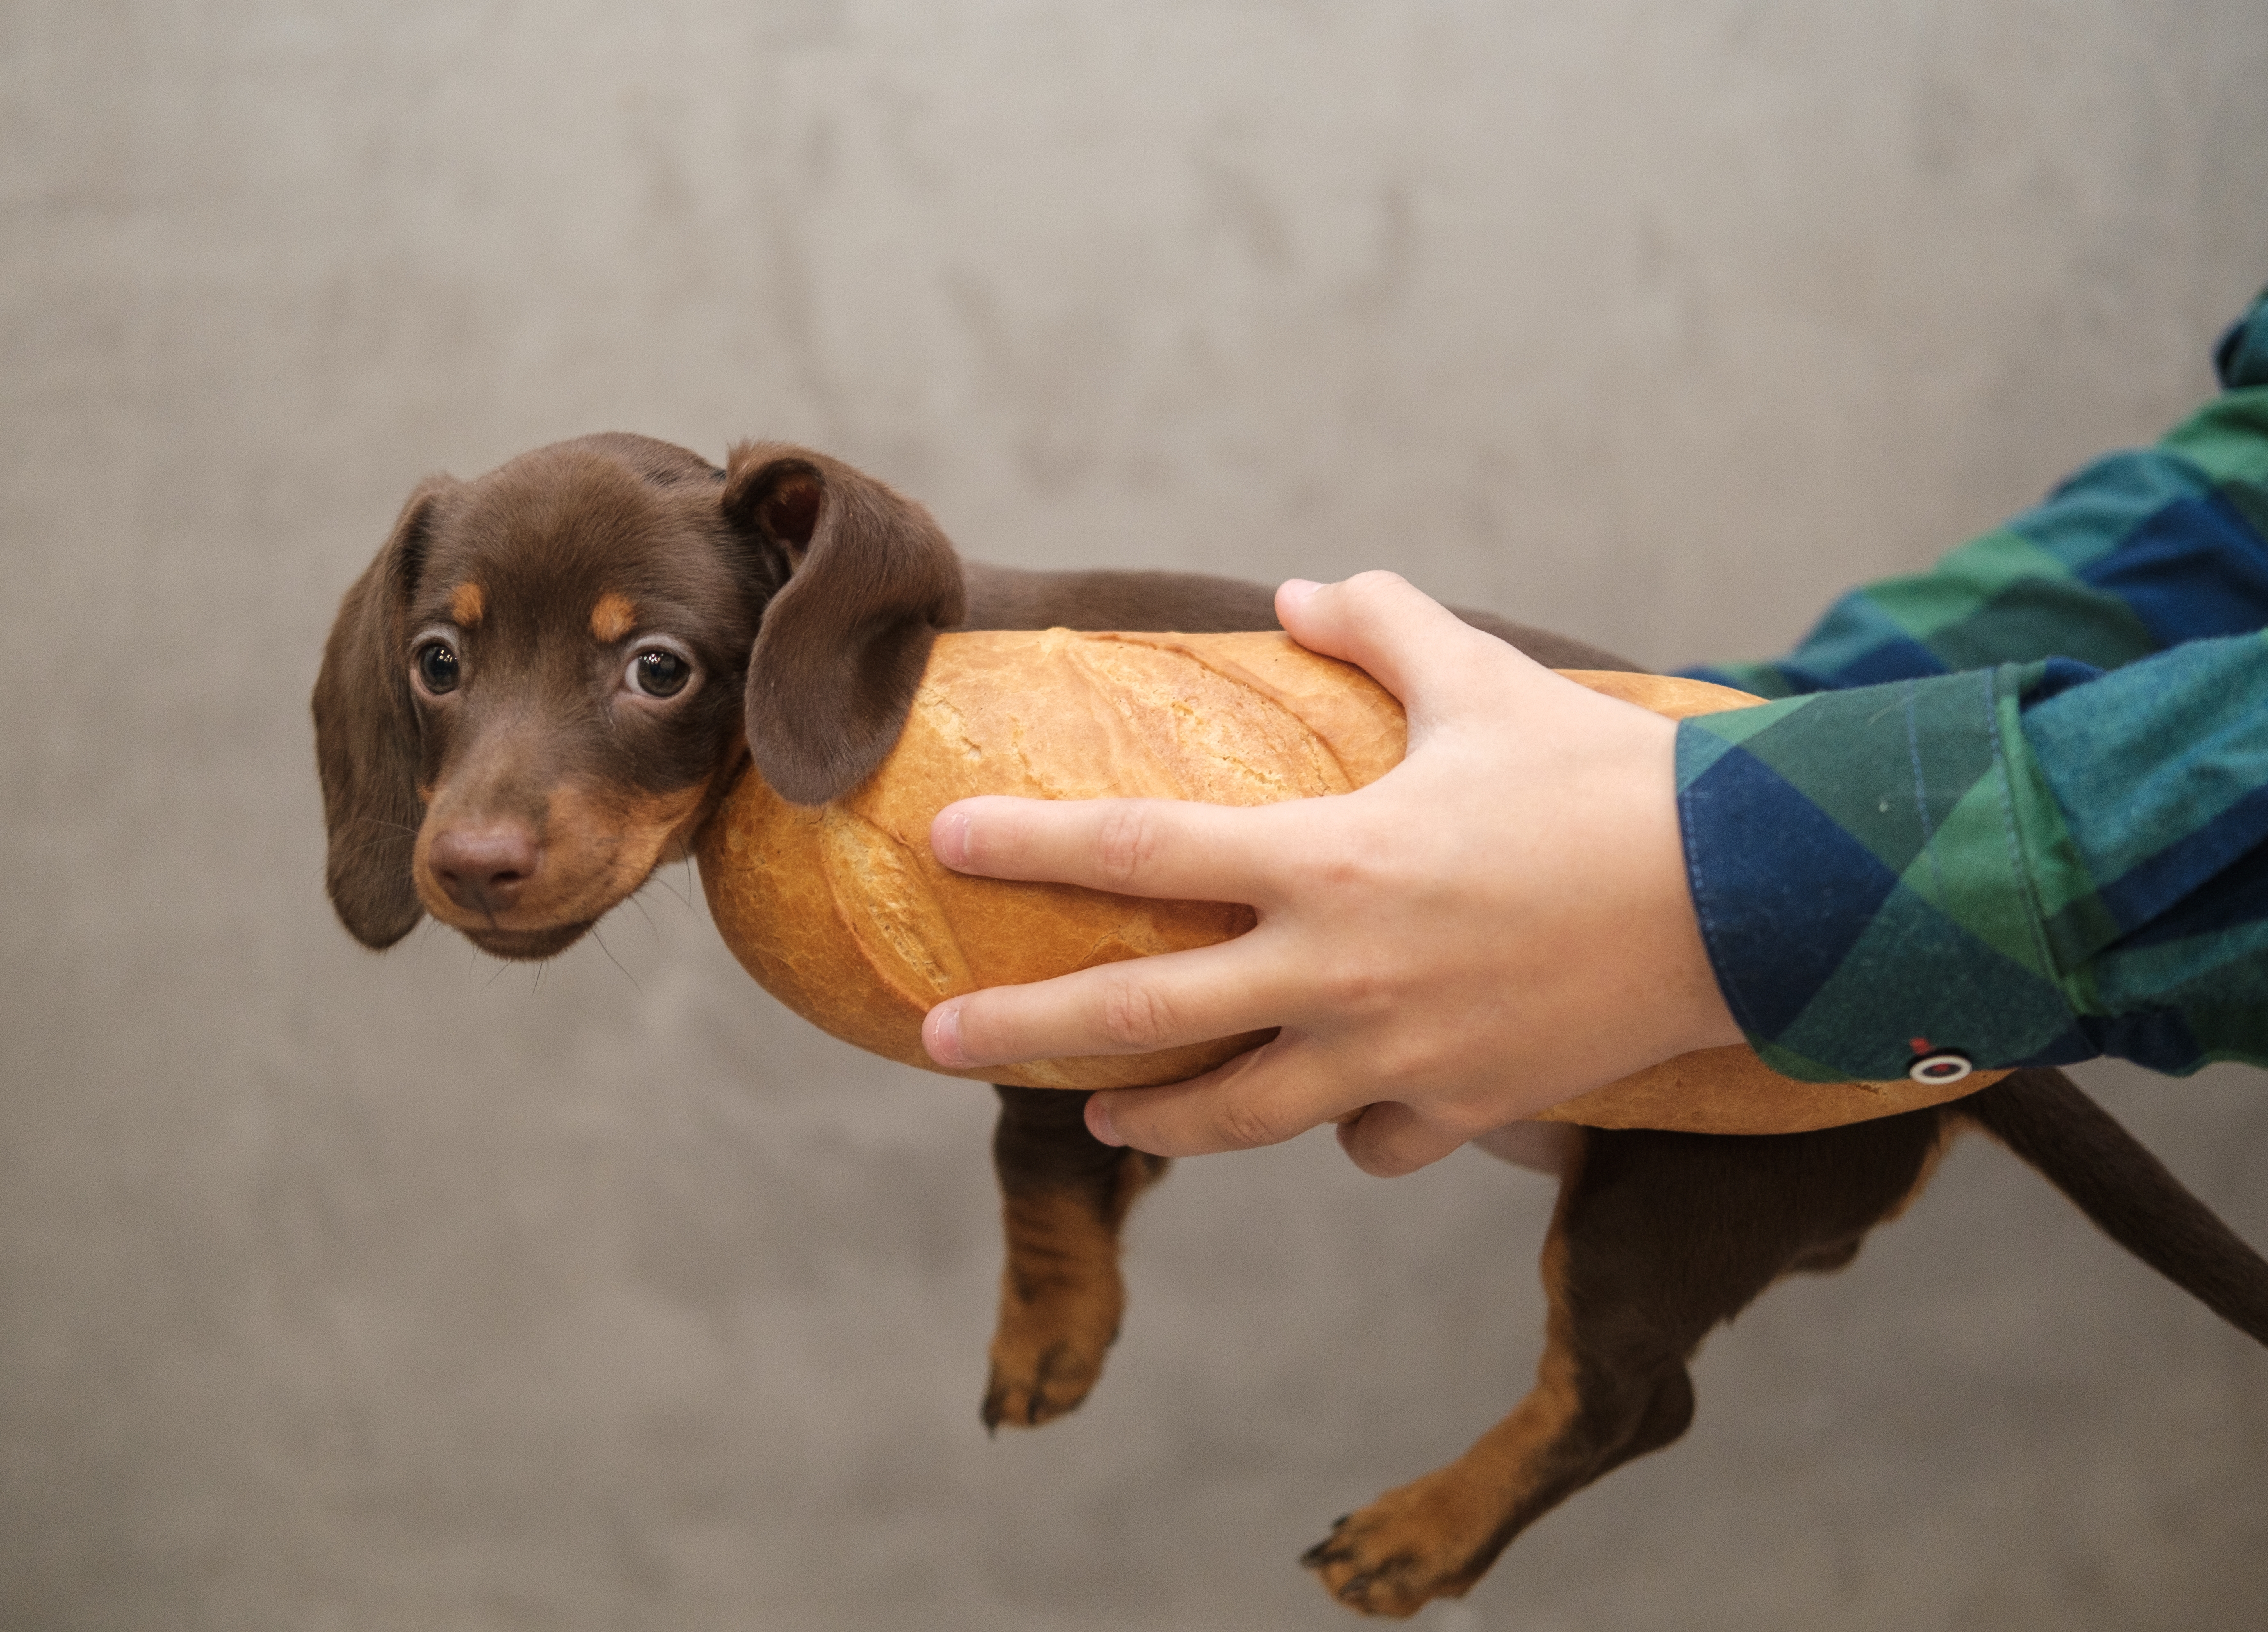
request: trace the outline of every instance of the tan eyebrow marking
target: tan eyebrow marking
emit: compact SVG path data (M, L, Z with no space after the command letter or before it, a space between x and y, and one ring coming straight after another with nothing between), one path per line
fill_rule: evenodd
M632 603L620 594L609 591L600 596L593 609L589 624L593 633L601 642L611 643L620 639L637 626L637 616Z
M485 606L483 589L477 582L468 580L458 585L452 594L449 604L452 618L460 626L468 628L476 626L483 616Z

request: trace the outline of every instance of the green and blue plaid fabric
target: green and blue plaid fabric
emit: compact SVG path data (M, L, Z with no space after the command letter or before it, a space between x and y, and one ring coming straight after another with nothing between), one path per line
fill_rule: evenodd
M2268 1065L2268 293L2264 293L2215 351L2223 393L2151 448L2116 454L2085 468L2036 508L1949 554L1933 570L1849 594L1786 660L1688 671L1780 700L1682 723L1676 777L1690 876L1704 934L1727 1001L1760 1054L1787 1074L1818 1081L1901 1076L1917 1054L1956 1048L1981 1067L2073 1061L2107 1052L2178 1074L2220 1059Z

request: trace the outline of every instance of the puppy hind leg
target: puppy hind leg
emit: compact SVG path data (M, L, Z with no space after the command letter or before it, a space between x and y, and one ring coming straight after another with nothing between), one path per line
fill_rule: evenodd
M1102 1145L1086 1132L1083 1092L999 1086L1002 1107L994 1138L995 1167L1001 1185L1006 1252L988 1384L981 1414L986 1426L1037 1426L1075 1409L1095 1384L1123 1316L1125 1292L1118 1265L1119 1231L1136 1196L1163 1175L1167 1163L1138 1151Z
M1454 1462L1392 1490L1336 1524L1330 1535L1301 1558L1338 1601L1364 1613L1398 1618L1410 1615L1435 1597L1462 1597L1518 1532L1573 1491L1618 1463L1676 1438L1690 1419L1692 1394L1676 1355L1662 1355L1649 1374L1629 1378L1587 1360L1581 1306L1569 1296L1565 1196L1543 1253L1543 1276L1550 1304L1536 1385L1512 1412Z
M1562 1191L1542 1264L1550 1309L1536 1388L1457 1461L1387 1494L1344 1520L1304 1559L1340 1601L1366 1613L1405 1617L1433 1598L1464 1594L1522 1530L1569 1495L1624 1463L1675 1441L1690 1423L1695 1398L1686 1363L1706 1334L1801 1259L1824 1268L1910 1191L1936 1134L1929 1125L1758 1139L1593 1131Z

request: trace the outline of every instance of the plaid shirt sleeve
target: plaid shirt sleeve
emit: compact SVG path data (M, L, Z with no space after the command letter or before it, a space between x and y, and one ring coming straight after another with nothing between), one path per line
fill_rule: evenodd
M1847 595L1788 659L1689 671L1781 700L1682 722L1676 748L1680 808L1693 897L1719 986L1753 1045L1777 1069L1813 1081L1896 1078L1921 1053L1955 1048L1981 1067L2068 1062L2107 1052L2178 1074L2225 1058L2268 1066L2268 295L2262 296L2215 353L2224 393L2151 448L2114 454L2086 468L2031 512L1952 552L1933 570Z

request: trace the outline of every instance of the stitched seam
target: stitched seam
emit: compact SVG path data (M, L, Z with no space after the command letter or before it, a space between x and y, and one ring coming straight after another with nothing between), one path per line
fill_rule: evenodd
M1923 850L1940 911L1944 910L1946 897L1945 884L1934 848L1934 835L1927 802L1922 759L1919 752L1914 679L1909 678L1903 683L1902 693L1916 807L1923 835Z
M2077 1015L2045 935L2042 912L2029 875L2024 866L2021 837L2014 812L2011 766L1998 719L1998 670L1983 671L1986 721L1993 756L1992 770L2008 848L2011 870L2024 907L2028 928L2038 957L2067 1010Z

